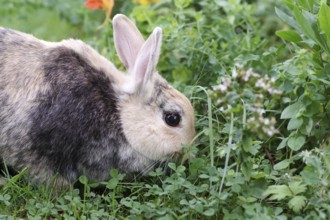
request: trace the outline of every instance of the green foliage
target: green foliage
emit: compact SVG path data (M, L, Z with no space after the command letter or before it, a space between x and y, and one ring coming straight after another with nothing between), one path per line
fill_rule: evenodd
M9 177L8 173L1 179L0 200L0 219L28 218L33 219L202 219L327 219L330 214L330 146L329 142L330 80L330 11L329 2L322 0L286 0L279 2L272 0L165 0L153 5L134 5L129 1L117 0L114 11L129 15L147 37L156 25L164 29L164 43L158 68L163 75L192 100L196 111L196 127L198 131L195 146L186 146L187 154L196 154L189 160L189 166L171 163L168 167L173 174L166 176L159 167L144 178L129 183L117 170L108 171L113 178L105 182L95 183L82 176L78 181L83 187L58 191L51 186L33 186L25 180L25 170L15 177ZM82 2L61 0L15 0L8 2L0 2L1 25L29 32L47 40L57 40L68 37L76 37L85 40L122 69L114 49L111 24L100 28L104 13L97 11L90 11L82 6ZM103 192L96 193L96 187L103 187ZM46 17L41 22L39 15Z

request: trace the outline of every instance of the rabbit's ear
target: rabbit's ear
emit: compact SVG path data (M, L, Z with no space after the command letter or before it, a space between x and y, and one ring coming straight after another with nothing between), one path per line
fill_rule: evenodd
M145 41L139 30L137 28L127 17L121 14L117 14L113 19L114 42L116 50L121 61L129 71L132 69L136 61L137 55Z
M153 75L156 71L156 67L158 62L161 48L162 33L162 29L158 27L156 27L153 32L146 41L143 45L137 56L133 71L130 73L134 80L135 88L139 90L140 89L146 86L147 83L151 81Z

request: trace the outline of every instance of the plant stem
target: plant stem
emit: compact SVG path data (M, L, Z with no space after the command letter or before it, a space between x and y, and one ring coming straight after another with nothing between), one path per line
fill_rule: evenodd
M223 188L224 182L226 175L228 167L230 153L231 149L233 134L233 126L234 122L233 113L231 113L231 119L229 135L228 143L226 153L226 157L224 171L221 182L219 190L219 197L221 193Z
M212 114L212 108L211 99L208 94L208 101L207 99L208 105L208 117L209 129L209 133L210 149L210 155L211 165L213 168L214 164L214 144L213 131Z

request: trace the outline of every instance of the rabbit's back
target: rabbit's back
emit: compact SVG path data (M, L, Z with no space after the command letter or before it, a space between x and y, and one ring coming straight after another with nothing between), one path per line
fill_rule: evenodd
M1 156L13 155L17 153L12 146L17 146L28 147L24 144L29 142L28 131L31 126L31 122L28 118L29 113L35 105L37 93L42 84L42 73L40 67L41 60L40 51L43 50L44 45L39 41L35 40L32 36L28 35L8 29L0 28L0 114L0 144ZM19 160L18 158L14 160Z
M1 78L0 85L0 90L10 96L20 96L27 97L32 94L29 92L34 88L32 82L36 82L33 84L40 84L41 80L41 74L40 65L42 61L42 52L46 46L41 42L29 35L8 29L0 28L0 74ZM22 89L24 91L21 95Z
M29 35L6 29L0 29L0 152L2 157L6 159L7 164L17 168L32 167L31 171L33 176L45 179L55 174L52 169L56 166L58 172L70 179L76 179L81 167L85 167L83 172L90 177L106 178L107 167L117 167L117 146L125 145L126 141L120 129L120 122L117 103L117 99L110 74L100 69L96 69L87 58L65 45L71 42L71 45L80 44L80 41L70 40L63 44L49 43L40 41ZM93 170L88 170L89 166Z

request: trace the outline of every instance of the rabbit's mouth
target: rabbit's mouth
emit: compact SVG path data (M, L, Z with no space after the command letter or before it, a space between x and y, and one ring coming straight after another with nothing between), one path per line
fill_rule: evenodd
M173 153L164 158L164 159L156 161L153 167L153 171L154 170L158 168L159 168L163 170L163 174L166 175L171 175L173 173L173 169L170 166L170 164L174 163L178 163L178 162L183 160L181 160L182 156L182 152L176 152L174 153Z
M158 174L156 175L171 175L173 172L173 170L170 165L172 163L177 163L179 160L182 154L179 152L175 153L173 153L162 159L158 160L149 160L148 164L145 165L142 170L128 174L129 177L134 179L138 179L149 176L149 173L154 171Z
M176 153L175 153L170 157L164 161L158 161L154 167L154 169L160 168L163 169L163 175L164 175L168 176L173 174L174 172L174 171L170 166L171 163L176 163L176 166L181 165L186 166L184 167L189 167L189 160L184 160L182 156L182 153L178 152Z

